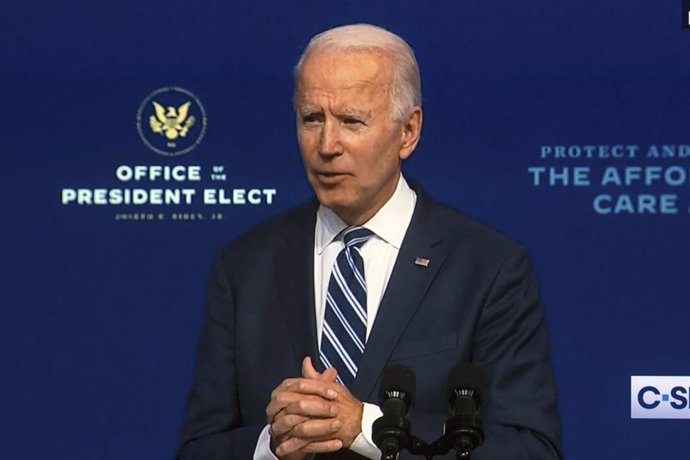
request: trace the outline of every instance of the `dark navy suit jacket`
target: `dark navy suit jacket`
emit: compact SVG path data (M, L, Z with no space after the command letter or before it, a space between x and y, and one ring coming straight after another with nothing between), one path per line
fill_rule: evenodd
M526 251L488 228L434 202L417 188L418 201L374 323L351 391L359 400L375 403L382 370L392 363L402 363L413 369L417 377L416 402L409 415L413 434L429 442L439 437L449 413L446 390L449 370L461 361L470 361L484 370L488 383L482 412L487 441L471 457L476 460L559 459L559 421L548 351L548 343L536 284ZM315 220L318 203L309 203L256 228L225 247L216 262L208 288L206 311L197 357L195 374L180 438L179 460L250 460L259 434L266 423L265 410L272 390L284 379L301 375L301 360L308 355L317 363L318 357L314 307L313 258ZM430 260L427 268L414 263L417 256ZM346 451L329 458L360 458ZM414 458L403 452L400 458Z

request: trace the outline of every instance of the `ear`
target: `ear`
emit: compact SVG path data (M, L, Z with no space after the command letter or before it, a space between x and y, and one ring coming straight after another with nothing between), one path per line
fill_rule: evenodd
M401 160L404 160L410 156L416 147L420 138L422 126L423 116L422 110L420 106L415 106L411 111L403 124L401 146L399 156Z

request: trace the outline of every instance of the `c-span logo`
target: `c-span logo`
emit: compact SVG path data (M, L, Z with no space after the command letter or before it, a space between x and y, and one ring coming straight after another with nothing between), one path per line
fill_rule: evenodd
M631 376L631 418L662 419L690 419L690 376Z
M144 99L137 113L137 129L142 140L150 149L159 154L167 156L179 156L187 153L196 147L204 137L207 121L205 112L201 103L191 92L179 87L166 87L155 90Z

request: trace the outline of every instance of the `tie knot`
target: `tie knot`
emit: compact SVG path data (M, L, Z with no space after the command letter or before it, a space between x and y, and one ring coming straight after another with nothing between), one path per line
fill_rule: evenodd
M372 231L363 227L354 226L346 228L343 232L343 241L347 248L355 247L359 248L370 238L374 235Z

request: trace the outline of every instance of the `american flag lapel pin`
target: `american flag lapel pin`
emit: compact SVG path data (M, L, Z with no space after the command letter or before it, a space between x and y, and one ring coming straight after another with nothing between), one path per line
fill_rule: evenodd
M426 258L420 257L416 257L414 262L416 266L417 265L425 268L429 266L430 260Z

